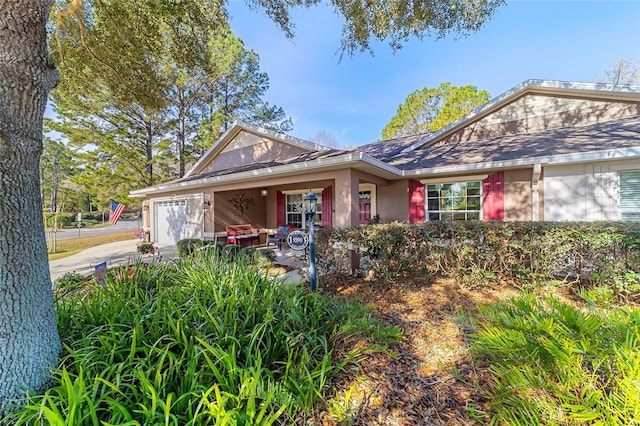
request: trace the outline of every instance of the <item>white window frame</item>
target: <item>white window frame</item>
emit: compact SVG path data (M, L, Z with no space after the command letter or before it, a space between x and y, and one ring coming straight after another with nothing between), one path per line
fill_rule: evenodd
M298 226L298 221L294 222L290 221L290 215L301 215L301 229L307 228L306 217L304 213L304 197L308 194L308 190L304 191L288 191L284 192L285 198L285 223L288 225ZM316 207L316 213L314 217L314 224L318 225L322 223L322 190L312 189L312 192L317 196ZM289 196L301 196L300 202L289 202ZM294 210L289 210L290 206L294 206Z
M482 209L483 196L482 191L482 180L446 180L448 181L432 182L425 183L425 195L424 199L425 207L425 217L426 221L439 220L449 221L458 220L482 220L483 216ZM429 200L438 200L438 206L440 207L444 198L440 196L442 189L438 189L439 196L436 198L429 198L429 186L444 185L469 184L472 183L478 183L478 209L450 210L443 210L440 208L436 210L429 210ZM456 214L459 215L464 214L464 219L457 219L453 216ZM451 219L448 218L442 219L443 214L452 215ZM438 214L438 219L431 219L431 214ZM477 214L477 218L468 218L472 214Z
M621 220L640 221L640 170L618 171L618 200L619 216ZM636 175L631 177L631 181L624 176L627 175ZM631 195L630 200L626 197Z

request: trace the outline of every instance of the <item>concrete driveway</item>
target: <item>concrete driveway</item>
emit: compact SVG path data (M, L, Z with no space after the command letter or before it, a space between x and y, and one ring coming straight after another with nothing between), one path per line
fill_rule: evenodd
M154 257L150 255L140 255L137 251L137 247L138 239L133 239L100 245L83 251L77 254L49 262L49 266L52 282L66 273L73 272L85 275L92 274L95 270L95 266L106 261L108 267L118 266L133 263L140 259L145 260L150 260ZM159 245L155 244L157 250L155 256L161 256L165 258L175 257L177 254L177 250L176 246Z
M140 255L137 251L138 238L124 241L115 242L96 246L71 256L49 262L50 274L53 281L67 273L78 273L84 275L95 273L95 266L106 261L108 268L137 262L138 260L151 261L155 257L151 255ZM275 249L277 263L294 267L295 269L286 273L282 276L283 282L294 284L302 283L307 268L288 250ZM172 245L161 245L154 243L157 249L155 255L161 259L168 259L177 256L177 247Z

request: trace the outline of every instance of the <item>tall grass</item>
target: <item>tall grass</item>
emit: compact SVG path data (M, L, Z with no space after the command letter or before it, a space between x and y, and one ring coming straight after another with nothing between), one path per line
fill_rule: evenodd
M288 423L301 412L310 412L328 391L331 376L362 357L362 349L335 354L333 348L352 339L392 341L400 337L398 329L381 327L364 308L336 299L330 299L272 279L238 259L233 264L214 257L145 266L135 265L132 274L109 273L105 285L59 300L57 305L58 323L65 349L60 367L53 373L53 386L42 395L32 395L27 405L4 421L12 424L93 425L205 425L209 424L264 425Z
M640 310L631 308L582 311L553 299L539 300L531 295L486 307L482 309L481 329L474 337L472 347L473 355L490 363L495 385L489 392L493 417L491 424L562 425L586 424L607 425L625 425L640 424Z

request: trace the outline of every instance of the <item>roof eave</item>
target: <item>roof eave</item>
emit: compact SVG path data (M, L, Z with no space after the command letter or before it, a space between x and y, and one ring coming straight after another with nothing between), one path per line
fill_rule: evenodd
M359 163L371 166L379 171L382 177L387 178L400 177L403 173L398 169L383 162L358 152L352 152L338 156L295 163L291 164L264 168L248 171L206 178L182 181L176 181L129 192L131 197L143 197L156 193L188 189L196 189L216 185L260 179L289 175L297 175L320 170L330 170L347 166L354 166Z

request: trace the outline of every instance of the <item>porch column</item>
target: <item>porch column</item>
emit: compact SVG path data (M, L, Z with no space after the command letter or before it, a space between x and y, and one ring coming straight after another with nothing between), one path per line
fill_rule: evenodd
M346 170L340 170L335 173L335 193L334 218L333 227L348 227L357 226L359 222L359 178L353 170L350 169Z

